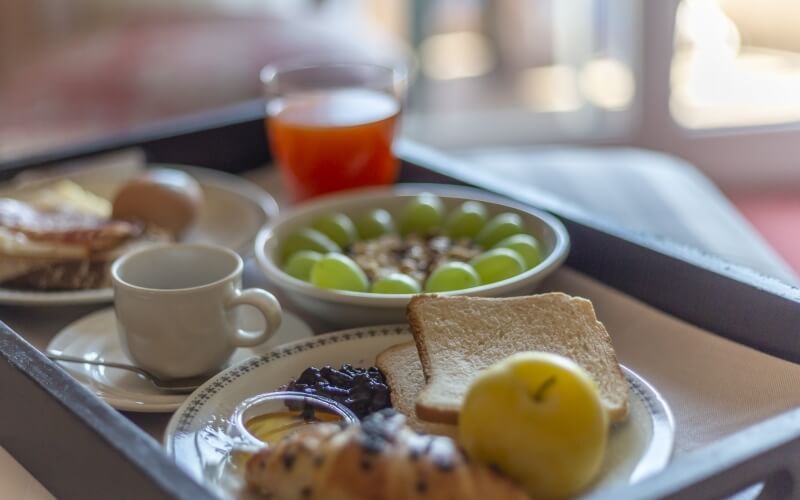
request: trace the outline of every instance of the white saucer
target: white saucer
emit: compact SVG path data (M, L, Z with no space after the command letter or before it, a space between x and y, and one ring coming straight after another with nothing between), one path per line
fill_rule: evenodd
M115 408L126 411L141 412L171 412L177 409L189 395L183 394L169 394L160 391L145 379L129 371L77 363L59 363L63 368L95 394ZM74 322L63 329L53 338L47 348L48 352L78 356L91 359L131 363L123 352L116 329L116 321L113 308L107 308L88 315ZM279 345L313 336L312 329L295 315L284 311L282 324L275 336L268 342L254 348L241 348L236 350L229 362L230 367L246 359L271 350ZM264 322L260 315L248 307L241 310L242 328L255 329Z

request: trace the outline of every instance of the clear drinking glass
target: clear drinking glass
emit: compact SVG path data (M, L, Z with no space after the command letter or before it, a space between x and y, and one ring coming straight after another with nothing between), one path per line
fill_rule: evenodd
M389 184L395 181L398 170L398 161L391 149L408 82L404 69L367 63L286 63L266 66L260 73L267 100L266 127L273 155L295 199L301 200L325 193L358 187Z

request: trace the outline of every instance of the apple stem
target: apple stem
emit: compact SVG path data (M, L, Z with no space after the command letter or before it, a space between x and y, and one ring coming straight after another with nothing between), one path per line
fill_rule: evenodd
M553 375L544 381L537 389L533 395L534 401L538 403L542 401L544 397L544 393L556 382L556 376Z

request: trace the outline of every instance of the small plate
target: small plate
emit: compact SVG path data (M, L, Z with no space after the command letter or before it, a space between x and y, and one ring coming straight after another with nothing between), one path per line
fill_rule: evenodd
M376 356L386 348L412 339L408 327L403 325L358 328L332 333L278 347L269 352L223 371L194 392L173 415L165 432L164 447L176 463L223 498L250 498L242 486L242 470L230 453L235 443L225 433L236 406L242 401L257 394L275 390L310 366L339 365L347 363L362 367L374 365ZM628 420L612 428L602 472L589 493L613 486L635 482L664 468L670 459L674 438L674 426L671 413L666 403L650 385L629 369L624 369L630 388L630 412Z
M178 408L188 396L187 394L171 394L160 391L144 378L132 372L93 365L58 362L62 367L99 397L116 409L137 412L171 412ZM116 320L113 308L107 308L88 315L67 326L56 335L47 347L48 352L84 357L88 359L131 363L123 352L116 329ZM233 366L249 358L266 352L278 345L310 337L314 334L309 327L295 315L284 311L281 327L269 342L254 348L240 348L235 351L228 365ZM247 329L257 329L264 319L249 307L241 309L242 326Z
M181 242L214 244L227 247L247 256L252 250L255 237L262 226L275 218L278 213L278 207L273 197L250 182L237 176L204 168L166 165L152 165L152 167L167 167L183 170L192 175L201 185L205 197L194 224L182 238ZM110 302L114 296L111 288L70 291L29 291L0 288L0 304L19 305L72 305ZM100 172L71 179L92 193L110 199L123 180L112 176L106 177ZM0 195L11 197L19 196L31 187L18 189L0 190Z

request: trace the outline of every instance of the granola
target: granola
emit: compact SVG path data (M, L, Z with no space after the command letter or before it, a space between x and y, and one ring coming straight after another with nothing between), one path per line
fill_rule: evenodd
M431 272L444 263L452 261L468 262L481 253L481 249L472 239L464 238L454 240L447 236L435 235L425 237L415 234L410 234L404 237L396 234L387 234L376 239L356 242L347 250L347 254L362 268L372 282L393 272L399 272L409 275L420 283L424 283Z

